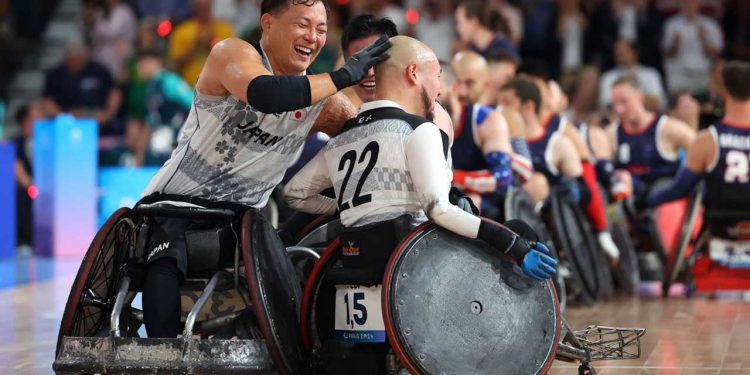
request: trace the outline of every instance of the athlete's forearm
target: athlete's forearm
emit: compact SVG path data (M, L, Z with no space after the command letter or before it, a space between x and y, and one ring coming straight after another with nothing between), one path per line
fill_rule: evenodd
M300 211L313 214L328 214L336 212L336 200L325 196L318 194L327 188L332 186L325 163L324 150L320 150L322 151L317 155L296 174L286 185L283 190L285 200L288 205L293 208Z

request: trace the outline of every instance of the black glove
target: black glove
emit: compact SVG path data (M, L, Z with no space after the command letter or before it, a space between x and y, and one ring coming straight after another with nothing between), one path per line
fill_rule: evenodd
M479 209L475 205L471 199L467 196L459 189L455 187L451 187L449 194L449 200L451 204L455 205L466 212L470 213L476 216L480 215L479 214Z
M383 35L365 48L351 56L346 62L343 67L336 71L329 73L337 89L340 90L360 82L367 74L368 70L379 63L388 59L389 55L385 52L391 47L391 43L387 35Z

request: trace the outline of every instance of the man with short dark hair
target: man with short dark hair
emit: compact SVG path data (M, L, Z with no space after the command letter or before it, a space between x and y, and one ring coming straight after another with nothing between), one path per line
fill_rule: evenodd
M379 39L347 61L341 69L330 73L306 75L306 71L326 43L328 10L324 0L264 0L261 5L261 19L262 37L256 46L235 37L218 42L211 51L196 83L194 103L178 137L178 144L171 156L146 188L142 202L152 203L167 199L192 202L207 207L230 206L239 212L252 208L259 209L265 206L273 189L282 180L285 170L299 157L305 138L312 132L325 131L336 135L344 122L355 115L355 109L347 98L337 92L360 81L371 67L386 58L390 44L387 38ZM190 220L161 218L151 221L151 234L145 252L148 256L143 300L145 326L150 337L175 337L180 331L180 314L179 285L187 271L185 231L191 224Z
M370 14L363 14L350 21L345 28L342 34L341 41L341 45L344 56L348 58L382 36L392 37L398 35L396 25L390 20L386 18L378 18ZM361 101L366 102L374 100L376 87L374 69L370 68L362 81L352 87Z

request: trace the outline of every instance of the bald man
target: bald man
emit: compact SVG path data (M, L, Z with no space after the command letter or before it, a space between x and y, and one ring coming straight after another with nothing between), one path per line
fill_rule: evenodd
M352 284L368 286L379 284L391 252L410 228L427 219L459 235L483 240L495 248L520 260L526 275L537 280L549 279L555 272L556 263L544 245L528 241L507 228L489 223L449 203L451 174L447 160L448 148L447 135L432 122L434 107L441 90L440 65L434 53L423 43L405 36L391 37L390 58L375 68L375 80L377 90L375 100L362 105L358 116L345 124L343 132L332 139L324 149L291 180L284 190L288 205L305 212L319 214L332 213L338 208L343 226L341 240L349 251L343 258L343 267L359 277ZM380 294L378 285L374 290L365 292L363 304L380 303ZM318 193L331 186L335 189L335 200ZM371 366L383 367L385 359L378 357ZM368 366L360 363L359 368L342 370L359 371ZM335 330L349 330L345 325Z
M516 135L517 140L521 143L513 144L510 124L519 124L518 117L511 113L507 116L493 107L485 106L478 103L487 87L488 64L481 55L467 50L454 55L451 65L451 70L455 78L451 84L451 90L444 95L443 103L451 108L456 135L451 151L453 159L454 175L454 185L476 197L484 215L497 219L497 208L509 186L513 185L513 171L517 173L523 182L528 180L533 172L525 147L522 135Z

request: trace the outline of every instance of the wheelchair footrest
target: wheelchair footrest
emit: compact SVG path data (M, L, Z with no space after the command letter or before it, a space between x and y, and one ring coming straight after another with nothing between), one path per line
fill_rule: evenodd
M96 373L109 374L208 374L225 373L250 374L267 374L274 373L271 359L263 340L214 340L188 338L164 339L137 338L87 337L64 337L60 354L53 364L53 368L56 374Z
M640 348L640 339L645 333L645 328L621 328L590 325L586 329L574 332L583 349L589 353L591 361L604 360L629 359L639 358L641 353Z

